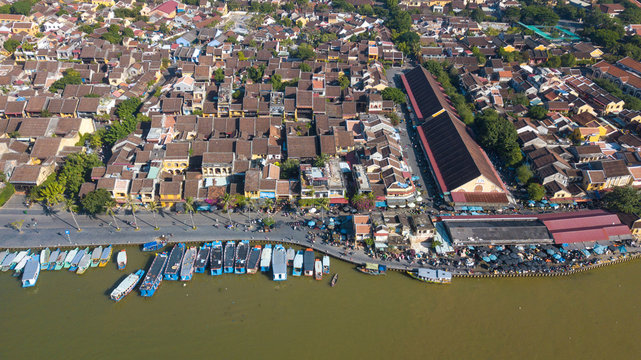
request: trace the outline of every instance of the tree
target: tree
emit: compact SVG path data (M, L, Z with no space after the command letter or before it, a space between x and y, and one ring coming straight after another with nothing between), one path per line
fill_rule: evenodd
M131 212L134 219L134 226L136 231L140 230L139 226L138 225L136 216L136 212L138 208L137 204L134 202L131 196L128 196L126 200L125 205Z
M73 69L67 69L64 73L62 78L57 80L50 86L49 91L54 93L60 90L65 90L66 85L70 84L74 85L78 85L82 83L82 79L79 72Z
M311 45L304 43L300 45L299 45L297 49L292 52L293 56L300 59L304 61L305 60L312 59L316 56L314 48Z
M485 13L479 6L472 11L471 16L472 19L477 22L483 22L485 18Z
M323 153L319 155L314 159L313 164L316 167L324 167L326 163L329 159L330 157L328 154L324 153Z
M631 186L626 186L624 187L616 187L606 194L603 199L604 205L607 209L618 212L637 215L641 214L641 191Z
M561 66L566 67L571 67L575 66L576 62L576 58L573 54L569 53L566 53L560 56L561 63Z
M503 116L500 116L494 109L486 109L476 117L474 123L479 142L486 148L494 151L500 155L504 162L509 166L514 165L521 161L522 157L518 143L518 136L515 128L512 122Z
M13 222L10 223L11 227L12 227L21 233L22 233L22 228L25 220L23 219L19 220L17 220Z
M405 55L412 56L418 56L420 53L420 46L421 48L420 40L420 36L416 32L410 31L406 31L396 38L396 44L399 50L402 51Z
M386 87L381 93L382 96L384 100L391 100L395 102L397 104L404 104L406 101L406 96L403 92L403 91L397 88L391 87Z
M348 77L342 74L342 75L339 76L338 81L340 86L343 90L349 87L351 83Z
M27 16L31 15L30 14L32 5L31 1L27 0L22 0L24 1L18 1L12 4L11 7L11 13L14 14L21 14Z
M303 72L310 72L312 71L312 67L309 64L305 63L301 63L300 67L300 71Z
M299 174L299 169L300 161L293 159L287 159L279 165L281 169L280 174L281 179L287 179L298 178Z
M247 71L248 75L253 82L257 83L261 83L264 75L264 71L266 67L264 64L259 65L261 66L255 67L249 67Z
M504 21L513 22L517 22L519 21L521 16L521 12L519 8L517 7L508 7L504 12L503 17Z
M521 22L530 25L556 25L559 20L559 16L550 8L543 6L531 5L527 6L521 10Z
M528 97L523 93L516 93L511 99L512 104L516 105L520 105L527 106L530 104L530 101Z
M93 168L104 165L96 154L74 153L67 156L65 162L57 176L58 182L64 185L66 189L65 193L72 198L76 198L80 188L83 183L90 180L90 174Z
M4 49L11 53L13 53L17 48L20 44L20 43L18 40L11 38L7 40L6 40L3 45Z
M154 230L158 231L160 228L158 227L157 218L157 213L159 209L159 206L157 202L153 201L147 204L147 210L151 212L153 214L154 222Z
M57 182L49 182L46 186L39 190L39 196L38 201L43 202L45 206L52 210L54 206L64 200L64 189L63 185Z
M561 66L562 62L559 56L556 56L554 55L549 57L545 64L548 67L553 68L557 68Z
M527 184L529 181L533 176L533 174L528 165L524 164L523 164L516 169L516 175L519 181L523 184Z
M83 210L90 215L95 215L104 213L108 208L108 206L113 200L110 193L104 189L97 189L90 192L81 199L80 202Z
M232 222L231 216L229 210L230 208L233 204L233 198L229 193L225 193L220 200L223 206L223 212L224 210L227 214L229 218L229 223L231 226Z
M82 231L82 230L79 226L76 218L74 214L78 212L78 207L73 200L67 198L66 197L63 203L66 211L69 211L71 214L77 229L78 232Z
M219 68L215 70L214 75L214 79L216 83L221 83L223 82L225 77L224 72L222 68Z
M537 183L533 182L528 185L527 190L528 194L530 198L531 199L535 201L539 201L544 198L545 192L545 188L541 185Z
M401 118L394 112L389 112L385 114L390 120L390 121L393 126L397 126L400 124L401 120Z
M185 201L185 209L189 214L191 219L192 227L193 230L196 230L197 228L194 222L193 214L196 210L195 211L194 199L191 197L187 197Z
M547 110L545 107L541 106L534 106L529 109L527 116L536 119L541 120L547 117Z
M115 215L116 203L113 199L109 199L111 200L107 202L103 205L107 208L107 212L112 218L114 226L116 229L116 231L120 231L121 229L118 225Z
M264 227L268 228L272 228L274 226L275 222L273 218L271 217L266 217L262 219L262 224L263 222Z

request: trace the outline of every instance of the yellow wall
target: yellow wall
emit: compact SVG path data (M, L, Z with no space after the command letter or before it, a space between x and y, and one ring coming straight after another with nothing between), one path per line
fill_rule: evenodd
M470 181L467 183L455 189L451 190L453 192L459 191L472 192L503 192L502 187L498 186L484 176L481 175L475 179ZM482 186L482 189L478 188Z

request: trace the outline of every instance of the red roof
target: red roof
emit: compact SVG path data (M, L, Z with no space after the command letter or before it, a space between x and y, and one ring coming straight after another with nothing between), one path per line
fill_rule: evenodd
M178 8L176 7L180 4L176 2L177 1L170 0L156 7L153 11L159 11L163 12L167 14L170 14Z
M453 202L461 204L479 204L483 203L488 204L508 204L509 202L507 195L508 194L496 192L452 192L451 195Z
M612 240L612 237L627 236L631 235L629 228L621 223L619 218L615 214L602 210L590 210L574 212L564 213L542 214L537 216L546 226L552 235L557 244L566 243L604 241Z
M348 200L344 198L330 198L330 204L348 204Z

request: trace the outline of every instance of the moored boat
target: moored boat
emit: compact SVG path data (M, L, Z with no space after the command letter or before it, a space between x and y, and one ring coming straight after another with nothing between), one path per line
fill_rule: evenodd
M69 267L69 271L75 272L78 268L78 265L80 261L89 250L90 249L86 248L78 251L72 261Z
M61 270L64 266L65 260L68 253L67 251L61 251L59 254L55 264L55 266L53 270Z
M204 273L208 262L210 257L211 247L211 243L204 243L200 248L197 255L194 272L199 273Z
M102 246L100 246L92 250L91 257L90 267L98 267L102 253L103 249Z
M1 267L1 271L5 272L8 271L13 263L13 261L17 255L19 253L15 252L10 252L12 253L8 253L3 260Z
M219 241L213 241L212 244L210 264L210 275L221 275L223 271L222 266L223 268L223 252L222 243Z
M272 245L270 244L266 244L263 250L261 257L260 263L261 271L265 272L269 271L270 267L270 264L272 260Z
M19 252L18 253L13 261L12 265L10 267L11 270L14 270L17 266L18 264L22 262L23 259L27 257L31 254L31 250L29 248L28 250L24 250Z
M385 265L381 265L373 263L366 263L356 268L360 271L367 274L372 275L385 275L386 273L387 268Z
M296 251L291 247L289 247L286 252L287 267L288 266L293 266L293 262L296 254Z
M92 252L87 251L83 256L78 264L78 267L76 273L80 275L85 273L88 268L91 267L92 259Z
M140 269L134 273L130 274L111 292L110 297L114 301L118 302L132 291L144 275L144 270Z
M35 286L41 269L40 266L40 260L39 255L35 255L30 257L25 266L22 276L22 287L30 287Z
M181 281L188 281L192 279L194 271L194 265L196 260L198 249L197 247L189 247L186 251L181 263L180 278Z
M63 268L68 269L69 267L70 269L71 263L79 251L79 248L77 247L74 249L70 250L67 254L66 259L65 257Z
M332 278L330 282L330 286L333 287L335 286L338 279L338 273L335 273Z
M57 249L50 253L48 265L46 270L55 270L55 267L57 263L58 258L60 254L60 249Z
M286 251L282 244L277 244L274 248L272 258L272 263L273 281L282 281L287 280L287 266Z
M0 263L1 265L7 255L10 253L8 250L4 250L0 252Z
M314 266L314 271L315 279L318 280L322 280L323 274L323 268L322 263L320 259L315 259Z
M27 263L31 258L30 254L29 256L23 257L16 265L14 269L14 274L12 275L16 277L21 275L23 270Z
M249 254L250 246L249 241L245 240L239 242L236 248L235 264L234 269L236 274L242 274L246 273L246 269L247 259Z
M450 272L439 270L423 268L418 268L418 269L407 272L409 276L423 282L438 284L450 284L452 279L452 275Z
M105 267L108 263L111 258L112 254L112 247L110 244L108 247L104 248L100 257L99 266L100 267Z
M168 257L167 252L161 253L156 255L145 277L140 286L141 296L146 297L150 297L154 295L158 287L163 279L163 271L167 263Z
M48 269L50 260L51 252L49 248L46 248L40 251L40 269L42 270L46 270Z
M158 237L152 241L144 244L143 243L142 250L143 251L147 252L159 250L167 244L166 239L164 236L160 236L162 237Z
M307 248L304 253L303 266L303 271L305 276L310 276L310 277L314 275L314 268L315 258L313 250L311 248Z
M248 258L247 265L247 273L249 274L253 274L257 273L260 261L261 261L261 251L262 247L259 245L255 245L251 250Z
M329 274L330 272L330 258L328 255L324 255L322 259L322 263L323 273L325 274Z
M223 265L224 273L233 273L234 271L235 248L235 242L233 241L227 241L225 244L224 256Z
M170 253L164 273L164 280L178 280L179 276L179 272L181 263L184 256L185 245L182 243L174 245Z
M126 267L127 261L127 254L125 249L122 250L117 253L117 266L118 270L122 270Z
M293 262L293 266L292 275L295 276L300 276L302 275L303 261L304 255L303 257L303 252L302 250L298 250L296 254Z

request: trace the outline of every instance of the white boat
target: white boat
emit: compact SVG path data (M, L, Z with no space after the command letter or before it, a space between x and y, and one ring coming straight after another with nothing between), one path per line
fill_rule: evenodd
M121 300L124 297L131 292L138 283L144 274L144 270L141 269L136 272L129 275L111 292L110 297L113 300L117 302Z
M316 280L322 280L323 272L322 263L320 259L315 259L314 266L314 275Z
M322 259L322 263L323 271L324 274L329 274L330 272L330 259L328 255L324 255Z
M40 251L40 262L41 270L45 270L48 268L50 259L51 252L49 248L46 248Z
M274 249L273 254L272 262L273 280L276 281L282 281L287 280L287 271L286 250L281 244L277 244Z
M30 250L23 250L18 253L16 257L13 261L16 265L15 265L11 268L15 269L20 262L26 257L30 254Z
M296 252L293 248L289 247L286 252L287 267L288 266L293 266L293 262L295 257Z
M79 261L77 270L77 274L82 274L91 266L92 260L92 253L87 251L83 256L80 261Z
M25 256L27 257L23 257L17 264L14 269L15 271L14 276L17 276L21 274L23 270L27 263L31 258L30 256Z
M41 265L41 270L54 270L56 265L57 260L60 255L60 249L56 249L50 253L49 260L46 268L43 269Z
M5 251L0 252L0 264L2 264L2 263L6 257L10 252L7 250L3 250Z
M261 254L260 267L263 272L269 271L270 265L272 258L272 245L270 244L266 244Z
M35 285L37 281L40 271L40 262L39 255L35 255L30 258L25 267L22 277L22 287L31 287Z
M124 249L120 251L119 251L117 255L117 265L119 270L123 270L126 266L127 262L127 257L126 250Z
M304 251L300 250L296 253L293 264L292 276L301 276L302 272L303 262L303 252Z
M96 267L98 266L100 262L100 258L102 254L103 249L102 246L100 246L92 250L91 257L90 267Z
M2 264L1 265L1 270L4 272L8 271L13 263L13 261L17 255L17 252L12 252L8 254L7 254L3 260Z
M66 257L65 258L63 268L67 269L69 268L71 263L75 257L79 250L79 248L74 248L76 249L71 250L68 252Z

